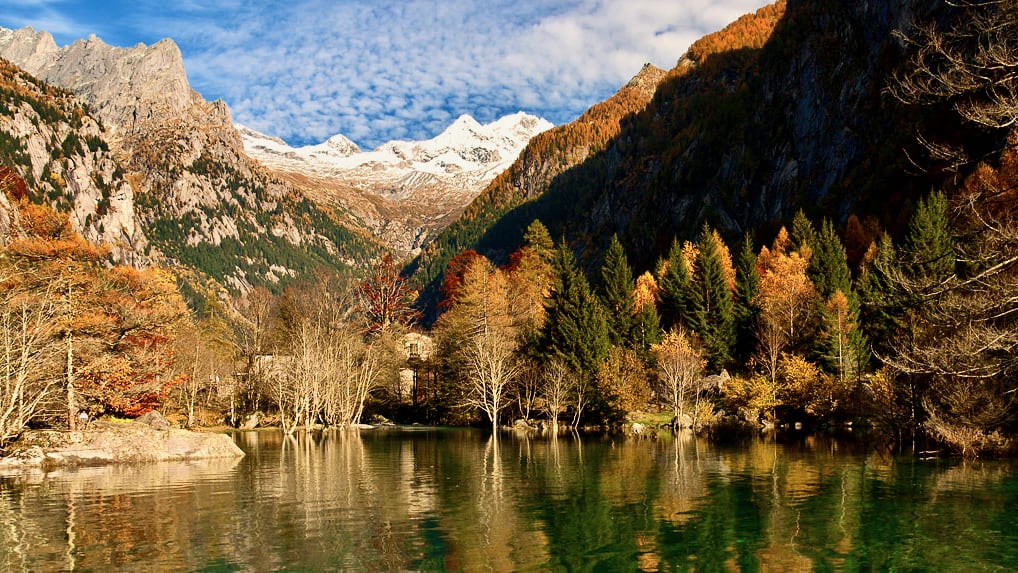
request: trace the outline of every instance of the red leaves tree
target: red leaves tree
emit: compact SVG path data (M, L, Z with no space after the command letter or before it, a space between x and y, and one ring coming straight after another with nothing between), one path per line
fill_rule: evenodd
M368 334L378 334L396 328L407 328L416 323L419 318L419 312L413 307L417 294L406 278L401 275L395 260L390 254L386 254L376 265L367 279L358 285L357 292L360 306Z

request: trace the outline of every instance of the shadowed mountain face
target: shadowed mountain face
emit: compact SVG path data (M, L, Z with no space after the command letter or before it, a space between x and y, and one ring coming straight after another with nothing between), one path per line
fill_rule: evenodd
M658 86L651 100L611 119L614 129L602 145L539 185L523 186L526 199L503 199L490 188L467 209L465 216L427 248L415 267L423 282L434 286L445 262L460 250L471 248L500 260L520 244L523 230L535 217L548 225L553 237L566 236L589 266L597 263L612 234L618 233L636 269L648 269L674 238L694 238L705 221L733 240L748 230L767 236L801 208L815 220L825 216L840 224L851 214L876 216L885 228L898 228L913 197L929 188L932 178L913 175L905 151L915 147L917 114L906 111L884 93L891 74L901 62L903 48L892 32L922 16L910 2L844 2L832 0L792 0L768 6L695 43ZM536 137L520 158L529 162L529 172L540 172L545 165L559 165L556 146L538 150Z

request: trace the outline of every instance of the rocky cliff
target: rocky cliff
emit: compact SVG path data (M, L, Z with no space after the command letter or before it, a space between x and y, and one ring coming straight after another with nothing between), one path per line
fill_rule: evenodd
M70 220L76 231L92 242L109 245L114 261L140 266L147 264L148 242L141 229L134 211L134 189L126 179L124 170L107 143L107 134L94 116L71 93L51 87L6 61L0 60L0 163L26 182L24 193L34 202L47 203L70 213ZM2 232L6 237L15 229L9 222L14 211L8 207Z
M243 290L255 284L278 285L323 266L335 268L361 264L379 251L369 237L341 226L333 212L321 209L292 187L270 176L244 153L242 142L224 102L207 102L189 87L179 48L170 40L127 48L110 47L94 36L59 49L48 33L27 30L0 30L0 54L47 82L70 91L87 104L114 135L109 144L120 157L134 190L138 222L167 263L193 266L234 289Z

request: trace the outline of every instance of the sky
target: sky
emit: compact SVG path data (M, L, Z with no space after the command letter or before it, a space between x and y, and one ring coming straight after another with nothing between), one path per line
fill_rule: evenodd
M222 99L229 105L235 121L295 145L315 144L341 132L367 150L393 139L419 140L433 137L464 113L484 123L521 110L558 124L567 123L595 103L610 96L648 63L669 70L694 40L765 4L765 0L271 0L262 2L182 0L5 0L0 25L11 29L27 26L50 32L61 47L93 33L111 45L127 47L171 37L181 49L191 85L208 100Z

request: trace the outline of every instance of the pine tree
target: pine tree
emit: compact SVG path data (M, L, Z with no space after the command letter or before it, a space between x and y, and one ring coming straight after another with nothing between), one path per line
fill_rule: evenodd
M807 274L822 298L827 301L838 289L848 297L851 293L851 275L848 265L846 252L830 220L825 219L821 226L821 230L812 246L812 255L809 260Z
M548 302L544 333L544 346L547 357L560 357L574 370L586 378L594 375L610 348L607 322L602 307L591 291L587 280L577 266L572 252L563 239L556 248L554 266L555 284Z
M810 259L807 273L818 293L819 315L821 319L820 331L814 351L826 371L839 376L842 381L857 374L861 365L865 363L868 352L860 327L860 300L853 288L846 252L831 222L825 219L817 236L813 254Z
M861 271L856 283L860 301L860 323L866 338L871 342L873 352L879 355L885 355L890 351L889 344L900 328L906 305L902 293L896 288L892 276L900 274L897 250L889 236L883 234L878 245L874 242L865 256Z
M715 369L721 369L731 361L735 342L735 320L734 301L728 285L727 275L719 252L720 246L716 237L706 225L699 240L696 266L697 272L692 284L690 302L693 329L700 337L704 345L709 363Z
M635 308L634 295L635 282L622 245L617 236L613 234L601 271L602 282L600 292L602 304L607 313L610 342L617 346L630 346L632 342L632 335Z
M548 230L540 220L534 219L527 228L524 235L524 244L534 250L545 261L550 262L554 256L555 245Z
M940 192L935 192L919 202L911 220L908 234L905 243L906 269L912 279L925 284L920 288L934 288L953 274L955 266L955 256L948 218L948 205L946 196Z
M736 267L736 288L735 311L737 338L736 347L736 358L741 362L748 360L754 350L756 322L760 310L757 298L760 290L760 277L757 265L757 256L753 246L753 239L751 234L747 232L744 238L743 245Z
M674 239L664 263L664 269L660 279L661 323L664 329L674 329L682 325L689 327L691 318L689 301L691 282L689 270L682 252L682 247L678 240Z
M792 250L797 251L805 258L809 258L806 251L803 251L804 247L808 247L810 253L816 249L818 237L812 222L806 216L802 209L798 209L793 218L790 237L791 241Z
M651 346L660 342L662 335L662 331L660 323L660 317L654 304L648 304L639 309L635 317L633 332L633 341L636 348L644 358L648 357Z

